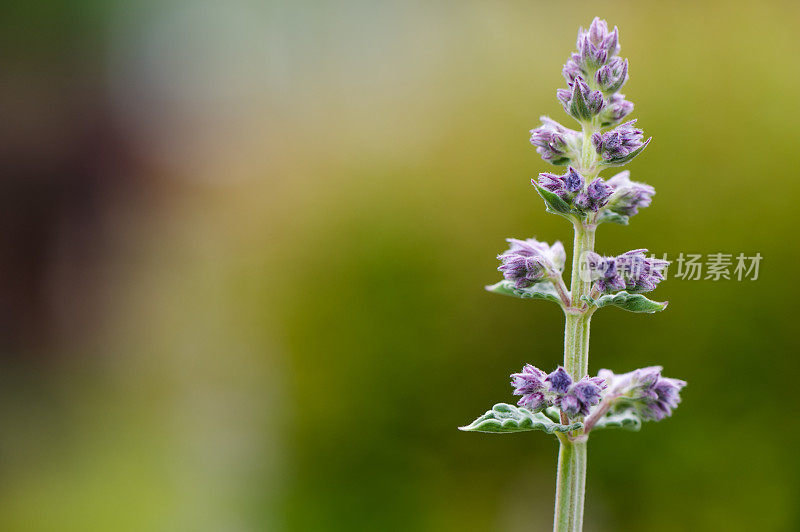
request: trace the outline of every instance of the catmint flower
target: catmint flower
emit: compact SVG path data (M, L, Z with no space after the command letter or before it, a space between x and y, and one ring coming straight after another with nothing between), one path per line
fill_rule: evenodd
M549 389L554 396L552 400L553 404L568 416L573 417L579 414L588 415L590 408L600 402L601 393L605 386L604 379L597 377L585 377L573 385L573 380L563 367L559 367L545 378L545 382L549 385Z
M648 292L655 289L658 283L664 280L663 272L670 263L665 260L645 257L646 249L638 249L629 251L617 257L617 267L626 283L625 289L629 292L636 293Z
M558 394L563 394L567 392L572 384L572 379L563 367L560 366L548 375L545 380L549 384L550 390Z
M538 184L542 187L556 194L569 203L575 194L583 189L585 179L571 165L563 175L558 175L550 173L540 173Z
M564 65L562 69L562 74L567 82L569 84L573 82L576 77L585 75L580 65L581 61L581 54L573 53L568 61Z
M592 135L592 141L597 153L601 155L604 163L612 165L624 164L632 159L642 151L650 141L650 138L643 142L642 130L633 127L636 121L636 119L623 124L604 134L596 133Z
M521 397L517 404L534 412L539 411L549 406L555 406L568 416L588 415L591 407L597 405L602 397L602 391L607 387L603 378L586 376L576 383L561 365L549 375L527 363L521 373L511 374L511 384L514 389L513 394Z
M547 406L545 394L545 385L544 380L547 374L530 364L526 364L521 373L516 373L511 375L511 383L514 388L513 394L522 396L517 404L534 412L540 411Z
M662 366L653 366L635 370L631 372L617 375L606 369L600 370L598 376L604 379L608 386L606 396L619 403L632 406L643 420L660 420L671 415L673 409L677 407L681 400L679 392L687 383L681 380L661 376Z
M634 104L626 100L623 94L615 93L606 99L605 105L599 116L600 122L602 127L606 127L614 125L618 123L632 112L634 108Z
M573 203L584 211L591 211L595 212L606 204L613 191L613 189L605 183L603 179L598 177L591 182L586 188L586 191L577 195Z
M596 253L590 251L585 258L590 274L590 278L595 281L594 286L599 293L609 293L621 290L625 288L626 284L622 276L618 270L616 257L603 257Z
M625 216L632 216L638 213L638 208L648 207L651 203L655 190L652 186L642 183L634 182L629 179L630 172L626 170L617 174L605 182L612 187L613 191L608 201L607 207L609 210Z
M618 31L616 26L613 31L609 32L607 22L598 18L600 17L595 17L588 30L580 29L578 35L576 43L581 66L586 69L603 65L606 61L614 56L619 52Z
M590 89L582 77L578 76L569 85L570 89L561 89L557 90L557 96L567 113L578 121L585 121L589 120L600 112L604 105L603 95L600 91Z
M576 131L567 128L545 116L540 117L543 126L530 130L531 135L530 140L531 144L537 147L537 151L544 160L555 165L564 165L569 164L570 160L577 157L576 147L580 140L580 134Z
M642 293L654 290L659 282L664 279L663 272L670 263L668 261L645 257L646 248L629 251L616 257L603 257L593 252L587 253L585 260L590 273L590 278L595 281L594 288L601 293L609 293L624 289L631 293Z
M595 79L600 90L607 94L614 93L620 90L628 78L628 63L627 59L622 59L616 56L605 65L598 69L595 75Z
M544 242L540 242L534 239L520 240L511 238L506 240L511 244L509 250L497 257L503 263L497 269L502 272L505 279L513 281L517 289L523 289L543 280L551 279L559 275L564 266L566 259L566 252L561 242L557 241L551 246Z

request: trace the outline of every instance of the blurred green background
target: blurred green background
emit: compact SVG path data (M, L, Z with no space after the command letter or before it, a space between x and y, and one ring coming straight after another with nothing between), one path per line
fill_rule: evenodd
M800 7L796 2L338 2L60 1L7 3L2 9L0 86L2 173L0 259L0 529L11 531L129 531L548 530L551 525L557 445L544 434L493 436L456 431L496 402L513 400L507 376L528 361L549 369L561 360L562 316L551 304L502 298L481 289L499 278L495 256L508 236L571 240L570 225L546 213L528 180L548 168L527 141L543 113L568 123L554 95L578 28L598 15L621 28L622 55L631 61L631 78L624 90L652 144L630 167L633 178L655 185L659 194L629 227L602 226L597 249L610 254L641 246L660 253L762 253L758 281L666 281L653 295L672 304L655 317L605 309L594 318L590 366L623 371L660 362L669 376L689 381L675 417L636 433L600 432L590 443L586 531L800 530L798 440L797 240Z

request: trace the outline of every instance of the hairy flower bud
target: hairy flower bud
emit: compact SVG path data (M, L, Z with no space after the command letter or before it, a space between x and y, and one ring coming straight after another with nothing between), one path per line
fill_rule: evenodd
M540 117L543 126L530 130L531 135L530 140L531 144L537 147L537 151L544 160L555 165L564 165L569 164L572 159L577 157L578 151L577 146L580 141L580 134L576 131L567 128L545 116Z
M623 405L633 407L643 420L660 420L671 415L673 409L677 407L681 400L679 393L682 388L686 386L686 382L678 379L674 379L661 376L662 366L653 366L635 370L631 372L617 375L606 369L599 370L598 376L604 379L608 386L606 396Z
M603 95L600 91L590 89L589 87L581 76L577 76L572 83L569 83L569 89L561 89L557 90L557 96L562 105L567 113L578 121L585 121L589 120L600 112L604 105Z
M592 142L598 154L600 154L604 163L611 165L619 165L628 162L641 152L651 139L643 140L642 131L633 127L636 121L636 119L623 124L604 134L596 133L592 135Z
M624 95L617 93L612 95L607 99L603 108L599 115L600 122L602 127L607 127L617 124L634 110L634 105L632 102L625 100Z
M645 249L629 251L616 257L603 257L593 252L587 253L585 260L589 273L590 279L594 281L594 288L601 293L609 293L625 289L631 293L639 293L653 291L659 282L664 279L663 272L670 262L664 260L649 258L644 255Z
M534 412L538 411L547 406L546 399L544 394L545 386L544 379L547 374L530 364L526 364L521 373L516 373L511 375L511 383L514 388L513 394L522 396L517 404Z
M607 22L595 17L588 30L580 29L578 35L576 44L581 63L584 68L595 68L601 66L609 59L613 57L619 52L618 31L616 26L613 31L609 32Z
M614 190L608 201L607 209L625 216L632 216L638 213L638 209L649 206L655 193L655 189L651 186L643 183L634 182L629 179L630 172L626 170L615 175L606 182Z
M551 246L544 242L540 242L534 239L520 240L511 238L506 240L511 244L509 250L497 257L502 263L497 269L502 272L505 279L514 282L516 288L522 289L544 280L551 279L559 275L564 266L566 259L566 252L561 242L557 241Z
M595 79L600 90L607 94L619 91L628 79L628 60L615 57L606 64L597 70L595 74Z
M625 288L628 292L635 293L640 293L652 291L664 278L663 272L669 265L668 261L646 257L644 254L648 250L644 249L638 249L629 251L617 257L617 267L625 281Z
M587 376L576 382L572 378L564 368L560 366L548 375L530 364L526 364L522 371L511 375L511 383L514 389L513 394L522 396L517 404L532 411L538 411L548 406L554 406L560 409L563 413L572 418L580 414L584 416L589 414L590 408L598 404L602 397L602 393L606 386L605 380L600 377L591 377Z
M563 367L560 366L548 375L545 380L550 385L550 390L556 393L563 394L567 392L572 383L572 379Z

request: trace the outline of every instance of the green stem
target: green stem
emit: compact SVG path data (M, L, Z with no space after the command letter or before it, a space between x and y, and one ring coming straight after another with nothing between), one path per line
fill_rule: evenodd
M557 479L557 494L555 507L554 532L578 532L582 531L587 455L587 445L585 441L570 441L563 438L560 445Z
M591 288L591 282L581 275L581 264L586 252L594 250L595 227L577 220L574 225L575 231L571 279L572 307L566 313L564 359L564 367L574 380L580 379L588 374L588 356L591 313L577 310L582 306L581 296L588 296ZM560 444L555 505L554 532L580 532L582 528L587 460L587 449L585 439L576 440L565 437L559 439ZM581 431L572 436L582 436Z

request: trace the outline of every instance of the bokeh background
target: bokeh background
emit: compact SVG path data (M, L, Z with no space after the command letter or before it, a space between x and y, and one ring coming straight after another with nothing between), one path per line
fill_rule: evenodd
M578 27L598 14L621 28L622 55L631 59L631 78L624 91L637 106L634 114L654 142L630 167L634 178L655 185L659 195L628 227L602 226L597 248L609 254L644 246L657 253L762 253L758 281L667 281L653 295L672 304L655 317L605 309L594 317L590 367L623 371L655 363L690 383L675 417L635 433L608 431L591 439L586 515L587 531L800 530L798 440L797 236L800 5L795 2L448 2L187 0L5 2L0 19L0 155L0 529L11 531L241 531L548 530L551 524L557 445L546 434L480 435L455 430L497 402L513 400L507 376L527 362L551 368L561 360L562 315L549 303L506 299L481 290L498 279L495 256L508 236L571 240L571 228L562 219L546 214L528 179L548 168L527 141L540 113L563 118L554 94Z

